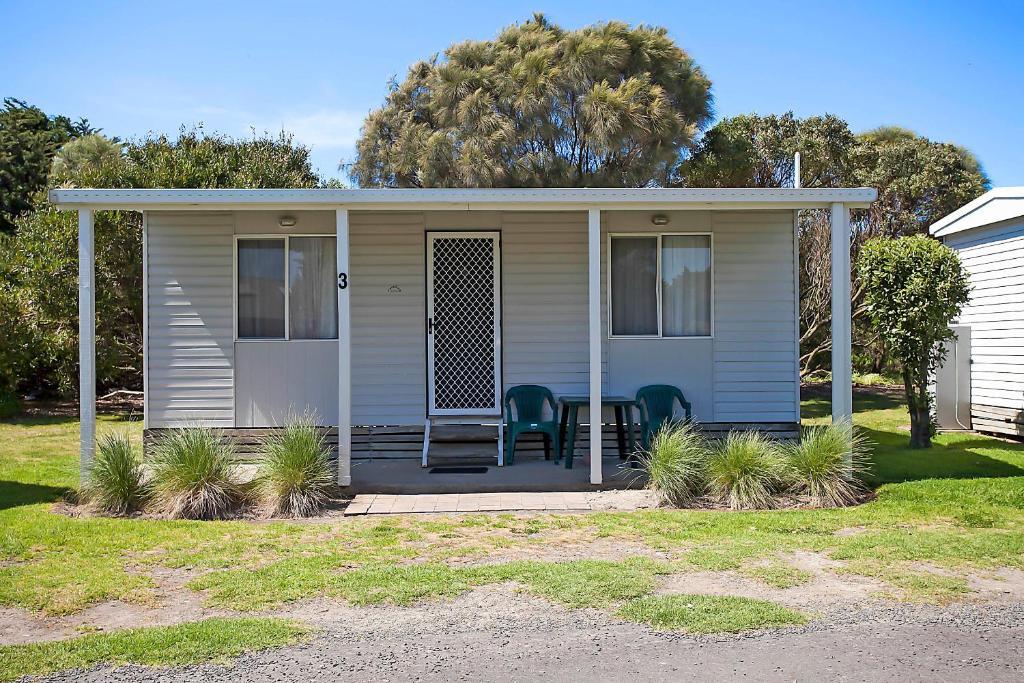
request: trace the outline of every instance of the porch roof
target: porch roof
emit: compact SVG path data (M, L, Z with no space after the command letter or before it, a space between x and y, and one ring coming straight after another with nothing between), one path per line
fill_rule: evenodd
M56 189L50 191L50 202L63 209L118 210L284 210L348 208L354 210L582 210L597 208L609 210L704 210L799 209L828 208L834 203L844 204L849 208L866 208L878 196L874 188L640 188L432 189Z

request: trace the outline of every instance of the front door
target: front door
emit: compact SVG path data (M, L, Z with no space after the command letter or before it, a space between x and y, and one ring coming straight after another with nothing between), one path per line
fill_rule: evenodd
M427 303L428 403L430 415L463 415L484 416L501 414L500 245L498 232L433 232L427 234Z

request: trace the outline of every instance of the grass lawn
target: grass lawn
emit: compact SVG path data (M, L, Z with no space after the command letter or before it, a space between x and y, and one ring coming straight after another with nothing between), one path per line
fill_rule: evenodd
M308 633L308 629L298 624L279 619L229 618L214 618L177 626L132 629L106 634L92 634L68 640L0 648L0 681L11 681L25 675L37 675L74 668L83 668L98 664L112 665L130 663L157 666L167 666L209 661L225 661L250 649L262 649L297 642Z
M628 602L619 609L618 614L628 620L649 624L655 628L668 631L681 631L698 634L740 632L752 629L801 624L806 621L806 617L800 613L766 601L730 596L676 594L645 597Z
M50 615L74 613L106 600L156 604L157 582L152 570L189 568L193 577L188 584L210 606L245 612L268 609L311 596L332 596L357 604L410 604L423 599L453 597L475 586L513 580L528 591L569 607L599 607L662 628L698 631L756 627L796 619L777 606L656 595L655 591L663 575L697 571L733 571L778 588L800 585L811 577L785 559L793 550L824 554L843 572L877 579L894 599L943 603L963 597L969 588L962 572L1024 567L1024 446L975 435L940 435L931 451L909 450L905 408L883 391L855 397L856 421L874 443L872 484L877 487L877 500L849 509L754 512L659 510L562 515L481 515L368 517L316 523L176 522L135 519L75 518L53 512L53 504L77 483L77 422L64 417L0 421L0 604ZM550 562L518 559L554 547L606 542L638 550L635 557ZM803 405L807 423L827 420L828 402L811 398ZM101 661L93 655L44 654L39 658L67 663ZM108 417L101 421L100 430L140 428ZM25 650L0 649L0 657L24 657ZM236 642L263 642L240 630Z

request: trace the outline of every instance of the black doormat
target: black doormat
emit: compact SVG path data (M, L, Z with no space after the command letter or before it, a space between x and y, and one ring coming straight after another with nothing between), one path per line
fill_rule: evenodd
M437 467L432 467L429 471L430 474L486 474L489 468L484 466L439 466Z

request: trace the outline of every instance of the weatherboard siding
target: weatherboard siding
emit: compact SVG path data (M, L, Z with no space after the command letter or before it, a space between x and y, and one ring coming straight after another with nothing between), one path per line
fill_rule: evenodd
M714 420L720 422L798 422L799 357L794 337L797 327L793 213L785 211L712 212L711 218L715 247L715 332L713 358L714 388Z
M630 395L646 383L668 383L680 386L694 405L695 418L707 422L797 422L792 211L730 212L670 211L670 226L654 228L647 212L603 212L602 265L603 385L607 392ZM587 276L587 225L585 212L350 212L353 424L360 425L413 425L422 423L426 410L425 281L425 232L449 230L501 230L503 385L542 383L558 394L588 393ZM235 235L279 234L276 211L227 213L149 212L149 425L155 428L200 422L223 427L261 427L277 424L288 412L314 411L330 424L337 409L337 341L234 341L233 255ZM714 236L714 337L703 339L609 339L607 335L607 237L614 232L712 232ZM334 211L299 212L293 234L334 234Z
M958 319L958 324L971 326L971 403L975 421L991 419L991 415L980 416L979 413L997 413L1021 423L1024 412L1024 220L1018 218L983 228L953 234L944 238L945 243L956 250L969 273L971 288L971 297Z
M147 235L146 294L148 298L147 373L149 427L169 427L200 423L220 427L234 427L234 360L232 288L234 215L229 212L147 212Z

